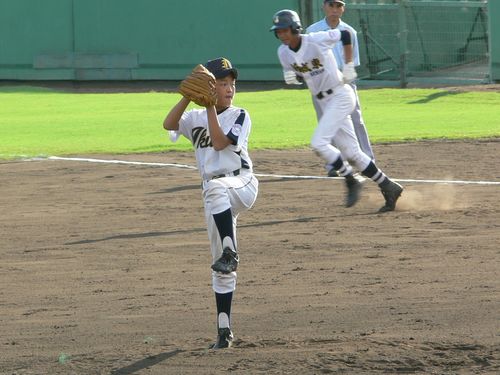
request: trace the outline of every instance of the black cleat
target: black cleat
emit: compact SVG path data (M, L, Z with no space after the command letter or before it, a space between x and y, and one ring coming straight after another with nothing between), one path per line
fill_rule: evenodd
M218 334L216 343L210 348L213 349L219 349L230 348L234 339L234 337L232 331L228 328L219 328L218 330Z
M349 175L345 177L345 179L346 185L348 190L346 200L346 207L351 207L355 205L356 204L360 197L360 193L362 188L362 184L356 177L352 175Z
M332 168L328 173L328 177L340 177L340 176L336 170Z
M379 185L386 202L384 206L380 208L378 212L382 213L396 210L395 209L396 203L403 191L403 187L399 184L390 180L386 180L383 184Z
M211 267L213 271L219 272L224 274L228 274L237 270L237 268L239 261L239 257L236 251L233 250L229 247L225 247L223 250L222 255Z

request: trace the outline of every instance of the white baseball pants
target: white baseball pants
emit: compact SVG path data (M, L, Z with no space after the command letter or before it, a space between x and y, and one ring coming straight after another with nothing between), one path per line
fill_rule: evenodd
M334 88L334 92L318 101L322 114L311 140L311 146L316 153L326 162L326 167L331 169L331 165L341 155L343 160L346 160L360 171L365 170L371 160L360 148L352 123L351 114L354 110L356 101L354 90L348 85L344 84ZM333 142L337 147L332 146Z
M374 155L364 121L362 114L356 85L353 83L348 84L353 88L356 100L354 109L351 114L351 118L353 123L354 130L360 147L362 151L366 154L372 159L374 159ZM312 99L313 103L316 113L318 121L321 119L323 113L320 104L321 100L313 96Z
M205 215L212 256L212 263L219 259L222 254L222 243L213 215L231 209L233 220L233 229L235 246L237 250L236 230L237 218L239 214L251 208L256 200L258 192L258 179L250 172L242 169L240 175L209 180L203 182L203 196L205 211ZM235 271L229 274L224 274L212 271L212 284L213 290L217 293L223 294L235 291L237 275Z

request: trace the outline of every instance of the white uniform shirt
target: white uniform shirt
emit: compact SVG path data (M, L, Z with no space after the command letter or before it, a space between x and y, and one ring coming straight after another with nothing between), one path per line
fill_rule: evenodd
M252 171L252 163L248 154L248 139L251 127L251 121L247 111L243 109L231 106L217 116L222 130L233 142L224 149L217 152L213 147L208 130L208 121L206 109L195 109L185 112L182 116L179 122L179 132L191 141L195 150L196 163L202 179L207 180L217 175L229 173L242 168Z
M340 20L339 25L335 28L341 31L345 30L350 32L351 36L351 40L353 51L353 61L355 66L360 66L359 51L359 47L356 30L346 23ZM345 60L344 55L343 44L339 42L334 45L333 50L334 55L336 59L338 67L342 70ZM326 20L325 18L309 26L306 30L307 33L322 31L326 31L331 29Z
M303 78L312 94L314 95L334 88L342 83L342 74L339 69L332 51L333 46L340 40L341 34L339 30L335 29L314 33L301 35L301 45L299 50L295 52L286 45L282 44L278 49L278 55L284 71L292 71Z

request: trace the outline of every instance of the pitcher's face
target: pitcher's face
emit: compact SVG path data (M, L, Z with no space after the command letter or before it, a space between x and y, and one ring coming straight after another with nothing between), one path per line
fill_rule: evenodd
M228 107L232 105L232 103L236 90L234 77L231 74L227 76L216 80L217 101L216 108L219 109L223 109Z

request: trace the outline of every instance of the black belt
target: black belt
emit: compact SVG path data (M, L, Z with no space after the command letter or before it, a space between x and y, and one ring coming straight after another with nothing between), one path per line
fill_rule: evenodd
M226 174L221 174L213 176L211 179L216 179L225 177L238 176L240 173L241 169L238 169Z
M330 89L324 92L318 92L320 93L316 94L316 98L321 100L321 98L322 100L325 96L330 95L333 93L333 89Z

